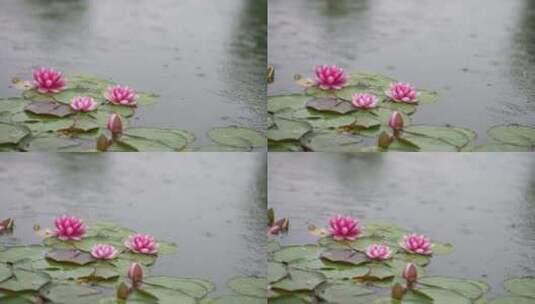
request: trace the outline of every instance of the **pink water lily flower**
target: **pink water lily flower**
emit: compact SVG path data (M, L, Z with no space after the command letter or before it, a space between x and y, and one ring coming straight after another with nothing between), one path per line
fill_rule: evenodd
M349 216L338 215L332 218L331 218L329 222L330 226L330 233L335 240L353 240L357 239L360 234L361 234L362 230L361 226L358 220Z
M70 105L71 107L74 111L83 112L89 112L95 110L97 106L97 103L93 98L84 96L76 96L71 99Z
M122 133L123 129L123 126L121 118L118 114L114 113L109 118L107 122L107 127L110 132L115 136Z
M389 259L392 255L392 251L388 246L380 244L372 244L366 248L366 254L370 259L375 260L384 260Z
M314 71L315 75L315 81L317 86L324 90L340 90L346 85L347 79L346 75L343 69L335 65L330 66L326 65L319 65L321 66L316 66Z
M61 240L66 241L70 240L74 240L79 241L85 235L86 231L86 226L81 219L77 218L78 217L72 216L63 215L56 218L54 222L56 229L54 232L54 235Z
M388 124L390 128L397 131L402 130L404 126L404 121L402 116L400 112L396 111L394 111L389 119Z
M140 264L136 263L132 263L128 270L128 277L132 282L132 284L135 288L139 286L143 280L143 270Z
M57 93L61 91L65 88L66 83L66 79L63 77L62 73L51 68L42 67L33 71L34 85L38 92L43 93Z
M418 102L417 98L418 94L414 87L407 83L391 83L389 91L385 92L388 97L395 102L408 103L416 103Z
M114 258L118 255L118 251L111 245L105 244L97 244L92 247L90 254L96 259L107 260L115 259Z
M415 265L411 263L407 263L402 273L402 277L406 280L410 288L416 281L417 281L418 277L417 269Z
M137 233L132 235L125 241L124 245L132 251L136 253L145 254L157 254L158 245L153 237L147 234L141 234Z
M405 236L403 240L399 245L408 252L411 253L423 255L432 255L432 245L429 238L423 235L415 234L409 234Z
M118 105L131 106L135 106L137 97L133 89L129 87L117 85L109 87L105 96L107 100L114 104Z
M379 101L378 97L374 95L365 93L359 93L353 95L352 102L353 106L363 109L371 109L376 107Z

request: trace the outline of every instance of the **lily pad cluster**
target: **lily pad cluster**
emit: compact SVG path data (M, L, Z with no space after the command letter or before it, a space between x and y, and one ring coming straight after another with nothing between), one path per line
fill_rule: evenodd
M411 124L411 116L422 106L433 104L439 102L439 93L429 90L417 89L419 94L416 102L412 103L394 102L386 93L391 85L399 81L387 76L373 73L357 71L348 75L346 86L338 90L323 90L312 81L297 77L297 82L305 87L304 92L299 94L268 96L268 146L270 151L292 151L340 152L429 151L443 151L447 152L468 151L534 151L535 128L527 126L498 126L489 130L490 136L498 142L475 147L476 132L462 127L447 125L441 126L422 124ZM379 98L376 107L370 109L358 108L351 103L355 94L370 94ZM393 131L389 126L389 120L396 111L403 116L404 126L400 133L392 136Z
M258 286L263 284L265 293L265 279L253 278L237 278L228 283L236 291L235 295L208 298L207 295L213 291L215 287L210 281L196 278L181 278L151 274L150 269L160 255L167 255L176 253L176 245L159 241L158 255L140 254L127 249L123 242L134 232L127 228L111 223L95 223L89 226L85 237L77 241L63 241L53 236L46 237L42 244L2 247L0 244L0 303L12 304L65 303L109 304L114 303L202 303L206 304L235 303L230 299L235 299L240 303L261 303L261 297L265 300L265 295L261 294ZM109 260L95 259L90 252L94 245L103 243L113 245L119 252L118 256ZM130 287L128 273L132 263L138 263L143 269L142 283L137 287Z
M14 86L22 90L21 97L0 98L0 151L67 151L86 152L97 151L97 139L107 135L107 122L112 114L118 114L121 118L124 127L121 136L113 139L106 151L222 151L233 150L246 151L261 146L265 146L265 137L257 131L243 127L232 126L211 129L209 137L214 140L215 145L206 147L194 147L195 135L187 130L164 128L129 127L137 109L157 102L157 94L145 92L137 92L135 106L119 105L109 102L105 96L107 88L116 84L112 81L91 75L69 75L65 88L58 92L42 93L28 82L17 79L13 80ZM75 111L70 105L72 99L77 96L91 97L97 103L96 109L87 112Z
M506 282L506 288L513 291L514 296L488 300L485 295L491 290L487 283L477 280L445 277L428 274L426 268L436 256L452 253L453 248L452 244L433 242L433 255L424 255L409 253L400 246L401 241L408 231L391 223L383 222L367 222L363 227L363 234L355 240L337 241L327 234L321 233L322 229L311 227L311 232L315 235L324 235L314 244L281 246L275 238L269 240L268 292L269 303L289 303L392 304L436 304L533 303L533 278L516 279ZM366 256L366 248L373 243L381 243L387 245L394 250L392 257L385 260L372 260ZM403 272L409 262L416 266L418 277L416 284L410 288L405 288L401 296L395 287L405 285ZM511 298L522 298L523 302L512 302Z

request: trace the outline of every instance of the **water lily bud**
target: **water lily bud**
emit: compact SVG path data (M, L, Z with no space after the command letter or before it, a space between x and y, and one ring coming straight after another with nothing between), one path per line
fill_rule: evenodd
M98 137L97 142L97 147L96 145L97 150L103 152L107 151L110 143L109 142L108 138L103 134L102 134Z
M409 287L414 283L416 282L418 277L417 270L415 265L411 263L410 263L406 265L403 271L402 276L408 283Z
M107 123L107 127L114 136L115 136L122 133L123 126L122 121L119 115L114 113L109 118Z
M393 139L387 132L382 132L379 137L378 140L378 147L382 148L383 149L387 149L391 143L392 143Z
M406 288L402 285L400 283L396 283L392 288L391 293L391 297L394 299L398 300L402 300L402 298L405 292Z
M143 271L141 266L137 263L132 263L128 271L128 278L132 281L132 285L135 287L139 286L143 279Z
M394 130L399 130L403 129L404 125L403 117L402 116L400 112L396 111L394 112L393 112L390 118L388 123L390 128L391 128Z
M127 285L123 282L117 287L117 298L122 300L126 300L128 297L129 293L129 289Z

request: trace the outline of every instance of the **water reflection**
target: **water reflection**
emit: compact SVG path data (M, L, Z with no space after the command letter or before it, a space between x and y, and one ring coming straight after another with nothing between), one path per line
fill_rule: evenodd
M517 28L513 37L514 43L513 55L511 59L512 63L512 73L518 89L520 93L524 98L524 103L518 106L508 104L510 109L518 116L527 116L532 118L535 112L535 35L535 1L525 0L523 5Z
M222 154L218 155L210 153L186 154L167 153L160 154L98 155L48 154L39 153L22 155L4 154L0 158L0 190L4 197L0 210L2 217L15 217L16 227L13 235L0 238L0 243L17 244L36 243L40 241L31 228L37 223L44 227L50 227L54 217L62 213L78 215L89 222L102 221L116 222L141 232L150 233L161 239L178 243L178 255L160 257L152 270L154 274L206 278L215 282L219 293L227 293L226 280L241 275L265 275L265 261L265 155L254 153Z
M265 130L265 115L266 111L265 98L266 93L265 86L265 72L267 57L267 0L243 0L238 18L233 22L231 34L227 48L228 56L221 56L222 66L219 72L220 77L229 84L229 88L221 92L221 96L225 96L228 102L242 105L239 118L223 117L227 121L234 123L239 123L239 119L246 120L260 130Z
M320 153L301 155L286 153L278 153L269 155L270 168L268 182L269 207L273 207L280 216L289 216L292 228L283 241L290 243L314 242L314 238L308 235L306 228L309 223L324 225L331 215L342 213L352 214L362 219L381 219L391 221L416 232L428 234L434 238L454 244L456 249L452 255L435 258L430 266L431 273L449 276L482 279L490 283L497 294L503 292L501 285L506 277L535 275L535 228L534 224L535 158L530 154L443 154L431 153L383 155L345 155Z

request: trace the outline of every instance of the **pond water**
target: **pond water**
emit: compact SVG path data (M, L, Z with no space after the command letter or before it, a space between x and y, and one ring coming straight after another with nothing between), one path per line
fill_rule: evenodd
M312 243L317 239L308 234L307 227L309 223L325 228L331 216L338 214L352 215L362 220L386 220L418 233L426 234L438 241L453 243L455 250L451 255L434 257L428 269L428 273L453 277L481 279L492 285L494 294L503 294L502 282L507 278L535 275L535 157L526 153L443 154L439 153L397 154L352 154L321 153L307 154L273 153L269 155L268 204L281 217L288 216L290 220L290 232L282 240L287 244Z
M152 234L159 240L178 243L178 255L160 256L151 270L152 274L182 277L196 277L210 280L216 284L216 294L231 293L226 283L229 279L240 276L264 276L266 268L265 261L265 208L266 200L265 155L257 153L207 154L177 153L104 155L46 154L41 153L25 155L3 154L0 158L0 190L3 196L0 211L1 218L11 217L15 219L15 229L13 235L0 237L0 242L4 244L20 244L41 243L32 228L35 223L44 228L52 228L54 218L61 214L77 215L88 223L100 221L113 222L140 232Z
M7 0L2 2L0 9L0 38L2 45L0 64L0 97L16 96L20 93L9 87L11 77L16 76L30 78L32 68L44 65L53 66L67 73L86 73L108 78L119 83L132 86L138 90L152 92L160 95L159 103L138 112L136 125L142 126L182 128L193 132L198 136L197 144L205 144L209 142L205 134L208 128L236 124L263 130L265 112L266 18L267 0L220 0L216 1L130 0L109 1L61 0Z
M493 125L508 123L535 124L535 2L531 0L504 1L498 0L454 0L450 1L426 0L397 1L393 0L271 0L269 4L268 51L268 62L276 68L276 81L268 87L268 95L303 91L293 80L293 75L297 73L311 77L314 64L339 64L348 71L363 70L389 75L397 79L412 83L418 87L437 90L441 96L441 101L435 105L422 106L414 116L414 123L439 124L452 124L472 129L478 133L480 143L489 142L485 131Z

